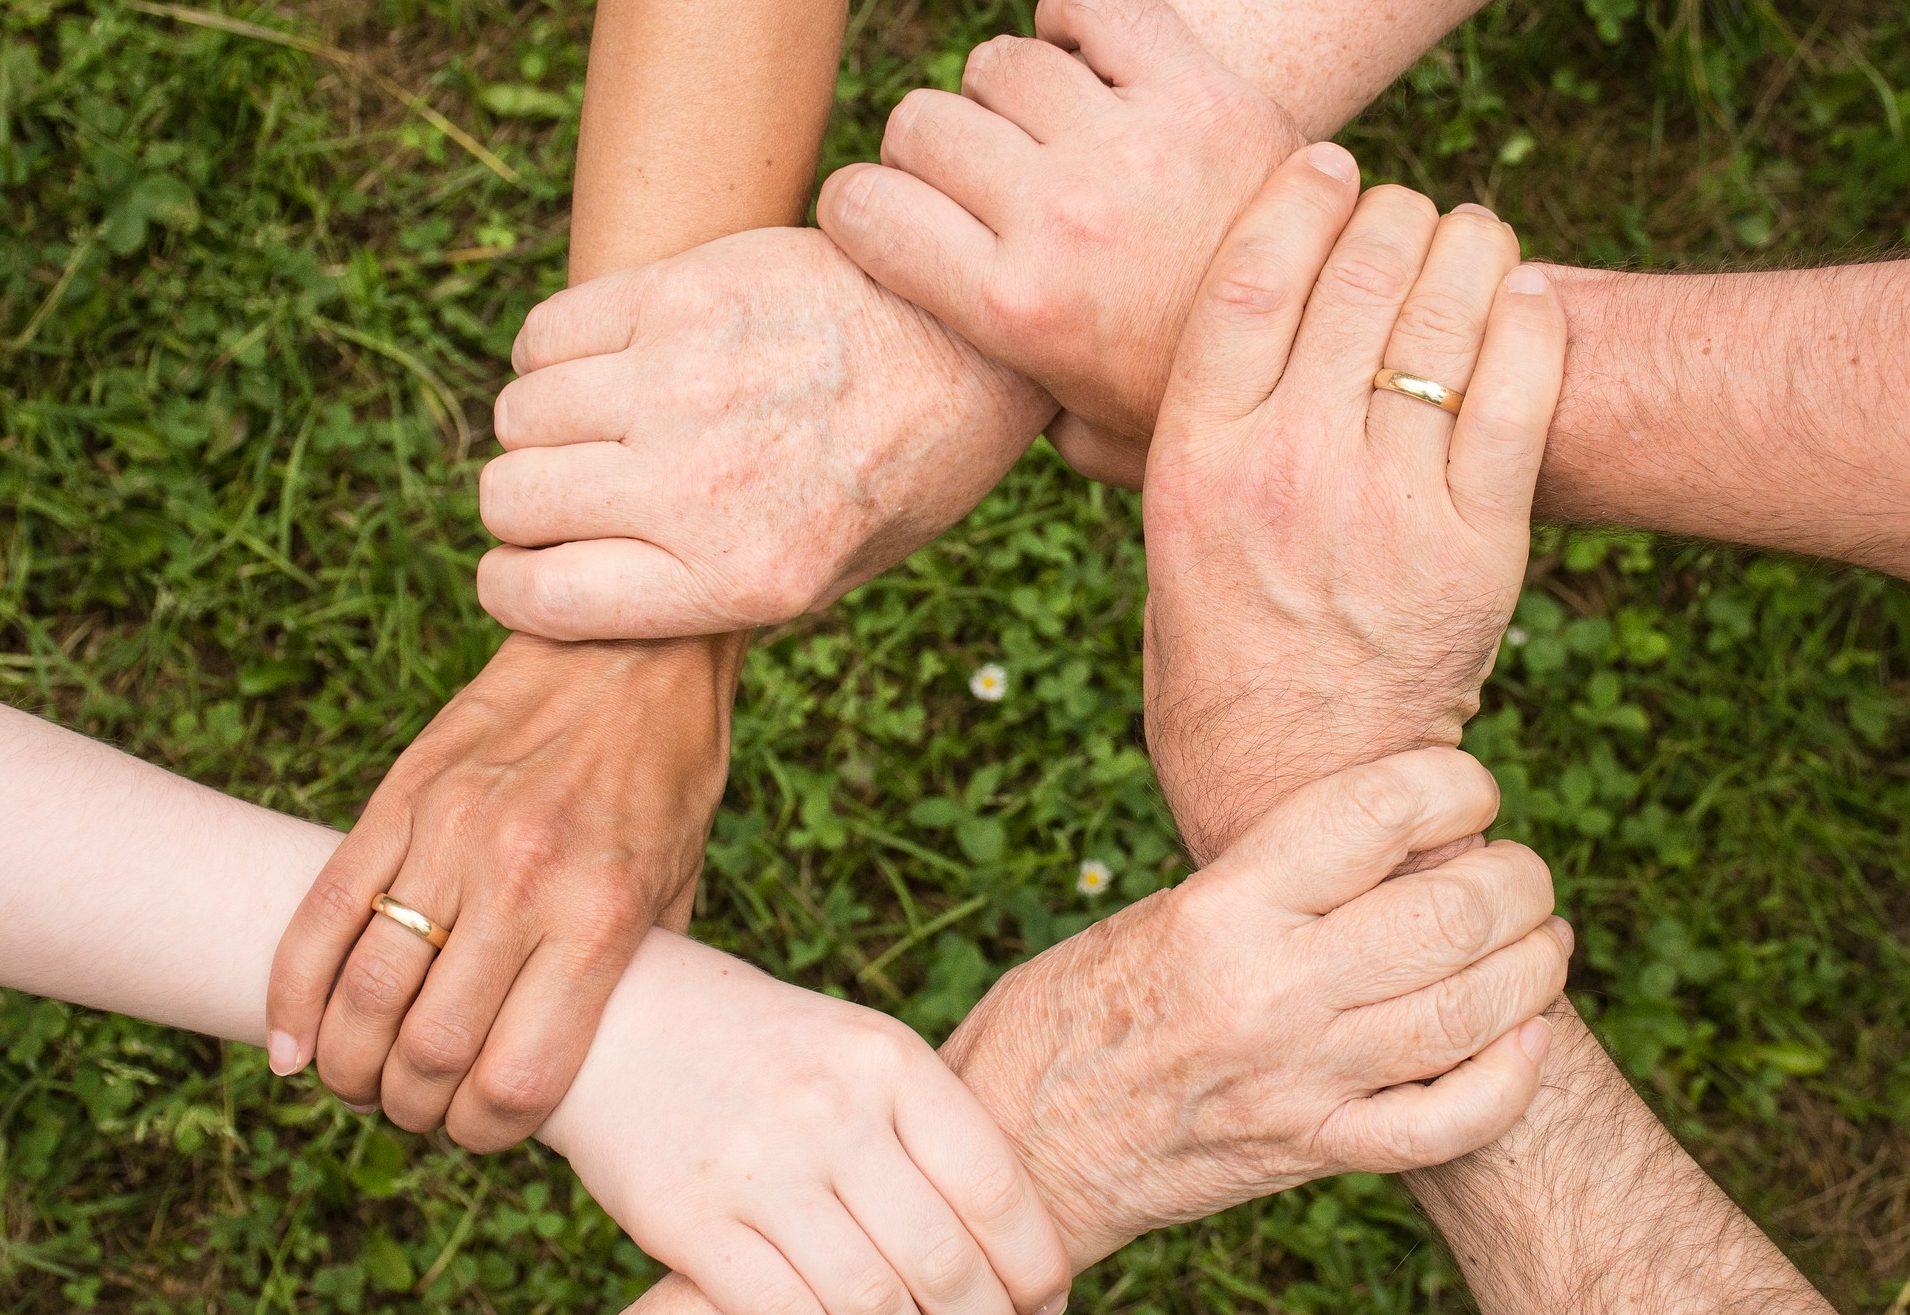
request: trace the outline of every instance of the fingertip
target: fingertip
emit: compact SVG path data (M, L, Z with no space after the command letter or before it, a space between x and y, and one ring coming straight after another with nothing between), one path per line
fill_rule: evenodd
M825 180L818 194L817 205L818 224L831 238L840 242L844 235L859 236L864 230L874 206L884 166L869 162L855 162L838 169Z
M1357 184L1360 177L1359 166L1351 153L1336 143L1327 141L1313 144L1300 153L1303 160L1309 167L1337 182L1347 184Z
M1527 1021L1517 1030L1516 1037L1519 1048L1535 1066L1542 1064L1552 1044L1553 1029L1549 1020L1541 1016Z
M1543 296L1550 290L1550 279L1539 265L1522 263L1510 271L1502 281L1502 288L1513 295L1530 296Z
M269 1068L278 1077L289 1077L301 1071L309 1061L309 1048L289 1031L274 1028L268 1031L266 1048Z

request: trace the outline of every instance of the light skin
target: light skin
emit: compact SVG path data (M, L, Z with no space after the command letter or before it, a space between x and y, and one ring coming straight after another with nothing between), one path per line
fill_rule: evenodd
M1137 488L1178 325L1216 238L1265 174L1240 158L1268 139L1292 144L1333 128L1333 106L1290 82L1296 50L1254 5L1224 1L1171 7L1159 0L1044 0L1036 12L1041 42L998 37L979 85L954 98L918 93L891 118L880 166L850 166L827 183L817 206L821 225L869 272L1008 364L1046 384L1070 415L1053 430L1057 447L1084 473ZM1706 536L1849 561L1901 574L1910 569L1910 424L1889 400L1909 381L1910 265L1882 264L1835 269L1721 276L1661 276L1550 268L1572 329L1572 353L1538 491L1541 515ZM1102 77L1013 77L1016 68L1054 67L1058 48L1075 52ZM1296 124L1273 102L1307 109ZM1444 6L1442 18L1455 22L1470 6Z
M1531 379L1557 379L1564 332L1555 290L1503 272L1516 257L1478 215L1420 219L1355 245L1342 235L1345 272L1310 281L1311 218L1338 193L1303 161L1291 161L1274 175L1304 177L1316 199L1312 208L1262 201L1238 224L1206 275L1239 343L1233 369L1183 389L1190 347L1213 329L1195 314L1160 411L1145 490L1151 588L1147 654L1149 734L1165 789L1196 848L1225 846L1254 812L1297 780L1356 761L1362 744L1450 738L1492 653L1466 636L1498 632L1526 554L1522 525L1545 423ZM1408 1179L1458 1257L1485 1311L1827 1310L1820 1297L1654 1120L1564 1001L1555 1008L1564 1056L1529 1115L1501 1144ZM1310 343L1355 376L1396 360L1470 390L1459 418L1389 396L1337 392L1305 364ZM1321 416L1363 414L1354 444L1320 432ZM1233 745L1246 746L1267 770L1216 770ZM1480 481L1479 452L1498 451L1500 481ZM1220 588L1235 595L1218 608L1200 591ZM1440 314L1411 313L1416 299L1438 305Z
M273 1070L288 1075L314 1061L325 1083L357 1109L379 1106L400 1126L422 1133L442 1125L466 1148L493 1152L524 1138L547 1118L582 1061L601 1007L650 926L687 926L707 831L726 778L730 711L745 641L733 635L668 644L560 644L516 634L400 757L302 903L275 960L268 1006ZM609 0L596 10L572 218L572 281L665 258L729 233L801 219L832 95L844 6L821 2L802 8L756 0L707 12L651 0ZM440 956L367 906L383 890L454 931ZM771 81L754 71L786 59L789 70Z
M1531 494L1562 366L1565 333L1556 300L1542 278L1516 277L1516 245L1501 225L1466 215L1437 229L1429 203L1404 189L1379 189L1359 201L1356 166L1339 147L1319 146L1276 172L1215 263L1174 365L1147 506L1151 570L1147 658L1150 715L1173 706L1167 729L1150 716L1150 741L1175 761L1162 777L1182 825L1227 826L1201 808L1208 794L1239 802L1233 783L1278 754L1263 744L1233 754L1224 704L1278 688L1315 653L1357 629L1361 645L1404 649L1403 660L1329 674L1359 691L1346 713L1323 703L1324 684L1289 714L1296 737L1326 734L1341 715L1368 722L1381 705L1450 722L1452 739L1475 701L1526 560ZM1180 1091L1187 1039L1211 1034L1214 984L1242 982L1234 955L1279 964L1291 957L1276 928L1244 922L1230 897L1204 915L1197 901L1224 857L1179 891L1141 903L1008 976L943 1052L998 1115L1040 1183L1067 1183L1088 1161L1126 1186L1049 1198L1082 1264L1130 1240L1104 1220L1141 1215L1152 1227L1208 1214L1225 1202L1298 1182L1266 1158L1267 1126L1249 1111L1287 1110L1304 1125L1327 1126L1287 1089L1339 1061L1312 1054L1308 1039L1332 1033L1308 1008L1240 985L1221 988L1269 1025L1244 1050L1201 1046L1202 1105L1188 1107ZM1519 846L1484 846L1462 824L1434 827L1357 865L1369 878L1397 871L1411 854L1449 853L1328 916L1357 914L1364 975L1416 974L1420 957L1399 939L1490 947L1463 972L1528 983L1571 944L1569 930L1552 918L1518 937L1546 896L1536 878L1469 880L1473 863L1500 868ZM1473 306L1476 320L1431 347L1478 372L1472 408L1456 427L1441 413L1370 396L1371 358L1386 347L1400 307L1349 276L1358 260L1382 260L1402 301L1423 291ZM1097 1153L1056 1160L1026 1130L1060 1111L1095 1110ZM1189 1200L1157 1183L1160 1164L1184 1162L1188 1147L1162 1146L1147 1135L1163 1125L1185 1129L1211 1191ZM1414 640L1440 619L1474 636L1447 665L1429 663ZM1372 823L1415 814L1409 793L1390 788L1348 802ZM1436 1004L1423 1022L1462 1053L1484 1039ZM1305 845L1309 833L1248 822L1270 854ZM1408 620L1387 608L1389 590L1440 599ZM695 1301L668 1283L639 1305L694 1310ZM1031 1071L1025 1055L1057 1037L1055 1055ZM1283 642L1245 658L1235 648L1269 635ZM1169 956L1143 952L1165 936L1183 947ZM1310 797L1318 786L1289 781L1286 798ZM1370 539L1376 551L1365 563L1345 558ZM1280 262L1265 259L1274 234L1285 235ZM1319 639L1309 650L1291 643L1294 630ZM1059 983L1029 998L1029 979ZM1253 843L1233 830L1232 857Z
M1069 1275L1147 1230L1349 1167L1386 1171L1457 1155L1501 1135L1537 1091L1550 1028L1534 1016L1562 980L1570 948L1542 861L1516 845L1485 850L1416 884L1383 881L1404 855L1481 829L1498 805L1490 774L1455 750L1433 750L1384 760L1298 791L1205 872L1058 946L1003 978L944 1051L967 1085L894 1020L790 986L660 928L649 933L618 984L578 1079L540 1133L644 1249L684 1270L639 1304L736 1312L1009 1309L1003 1299L936 1301L896 1280L859 1237L922 1250L955 1272L965 1234L906 1208L922 1183L959 1215L988 1257L967 1272L1022 1274L1015 1309L1053 1309ZM219 795L26 715L0 708L0 796L21 824L0 833L0 985L259 1044L271 942L338 835ZM1501 906L1491 924L1449 936L1436 907L1441 894L1464 888ZM1135 1009L1143 984L1171 1008Z
M740 300L704 307L702 334L749 343L768 362L747 390L673 402L659 422L646 420L648 374L612 363L630 342L676 311L652 312L652 285L606 286L551 305L518 392L511 422L533 432L573 434L607 449L634 443L638 455L517 452L485 489L484 514L517 542L483 564L481 598L507 624L575 636L681 634L712 612L748 624L787 620L895 561L968 510L977 484L1032 436L1026 416L1056 405L1046 391L1003 385L1003 375L973 358L978 392L949 387L950 340L930 321L912 330L873 336L855 325L900 322L869 290L831 272L830 303L806 302L803 322L847 325L836 378L892 391L972 398L998 420L936 450L956 479L889 478L888 465L921 455L856 420L862 389L806 389L789 381L813 363L815 337L751 338ZM1646 276L1552 269L1575 342L1536 501L1541 515L1712 536L1910 572L1910 435L1886 401L1910 374L1900 330L1910 269L1886 265L1778 276ZM1236 0L1190 0L1180 6L1202 42L1226 53L1239 79L1304 110L1292 142L1335 130L1342 118L1475 7L1470 3L1358 6L1335 0L1272 8ZM864 166L831 181L818 205L823 226L873 270L944 269L952 276L918 293L926 305L985 340L992 307L985 297L960 302L959 262L932 259L932 217L912 208L898 181L889 205L844 204ZM1113 289L1148 289L1105 323L1044 311L1029 351L1065 354L1071 328L1090 335L1079 354L1153 390L1136 401L1151 416L1173 335L1126 334L1127 355L1093 357L1105 325L1158 324L1162 304L1184 305L1200 262L1157 248L1113 269ZM672 504L592 506L575 485L535 473L584 465L636 483L646 468L640 454L744 404L782 442L771 458L714 444L702 469L676 466ZM1084 472L1128 484L1138 481L1145 450L1115 430L1065 414L1049 427L1058 448ZM755 548L777 568L747 589L696 554L695 529L720 522L724 508L744 508ZM1039 7L1045 29L1117 22L1148 7L1125 3ZM1194 223L1189 211L1205 198L1232 214L1251 189L1174 197L1184 231L1214 232L1214 214ZM1039 175L1022 179L1031 214L1068 179L1044 144ZM588 395L535 383L536 374L558 367L595 381ZM998 131L959 137L971 162L1011 136ZM789 259L824 267L833 255L792 236ZM755 246L728 254L773 272L780 252ZM774 494L778 476L809 495L797 501ZM1051 94L1074 84L1056 77L1027 81ZM815 470L842 475L818 491Z

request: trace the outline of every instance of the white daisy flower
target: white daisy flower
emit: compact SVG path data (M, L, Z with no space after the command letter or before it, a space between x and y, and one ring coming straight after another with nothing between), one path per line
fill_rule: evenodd
M999 702L1006 696L1008 677L1006 670L999 664L989 663L976 670L971 677L969 687L974 697L985 702Z
M1082 894L1093 896L1103 893L1111 883L1112 873L1108 864L1098 859L1087 859L1080 864L1076 887Z
M1524 646L1529 641L1529 633L1522 627L1514 625L1509 627L1505 633L1505 640L1508 645L1515 648Z

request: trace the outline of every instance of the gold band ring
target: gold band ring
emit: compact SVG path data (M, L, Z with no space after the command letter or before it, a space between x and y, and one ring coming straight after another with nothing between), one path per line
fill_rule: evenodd
M447 944L450 932L425 915L393 898L387 893L380 893L371 903L370 908L374 913L388 918L437 948L442 949Z
M1449 388L1437 382L1390 369L1381 369L1373 379L1373 389L1393 392L1433 406L1457 416L1460 412L1464 394L1461 390Z

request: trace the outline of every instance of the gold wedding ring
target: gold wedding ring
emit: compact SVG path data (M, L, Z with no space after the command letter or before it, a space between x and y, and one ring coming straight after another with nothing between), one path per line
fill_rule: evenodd
M381 893L370 903L371 911L390 919L440 950L447 944L450 932L425 915L393 898L387 893Z
M1449 388L1437 382L1391 369L1381 369L1373 379L1373 389L1391 391L1438 408L1456 416L1460 413L1464 392Z

